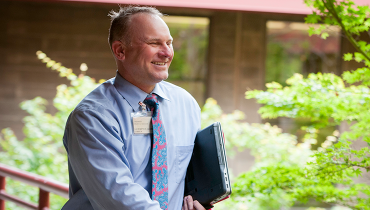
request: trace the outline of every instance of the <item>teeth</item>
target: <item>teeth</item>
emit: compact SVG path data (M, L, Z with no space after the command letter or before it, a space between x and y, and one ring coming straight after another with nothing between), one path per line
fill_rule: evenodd
M153 64L158 65L165 65L165 62L152 62Z

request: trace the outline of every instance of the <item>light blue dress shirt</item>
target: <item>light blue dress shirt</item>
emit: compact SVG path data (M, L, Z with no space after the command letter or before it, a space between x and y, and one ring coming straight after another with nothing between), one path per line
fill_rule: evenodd
M63 208L67 210L80 209L86 210L91 209L98 210L160 210L159 203L151 200L151 161L150 157L151 149L151 134L133 134L133 129L131 113L141 110L138 103L144 100L148 94L127 81L117 73L116 77L109 80L99 86L83 99L71 114L67 122L63 142L68 154L70 186L70 199ZM168 156L168 166L169 210L181 210L184 192L184 180L187 167L191 157L196 134L200 127L200 109L197 103L191 95L181 88L164 81L157 84L152 92L158 95L159 106L166 133Z

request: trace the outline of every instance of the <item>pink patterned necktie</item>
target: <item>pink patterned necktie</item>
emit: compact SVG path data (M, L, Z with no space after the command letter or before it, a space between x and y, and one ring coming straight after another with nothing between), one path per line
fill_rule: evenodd
M161 209L168 210L168 180L167 153L167 149L166 136L163 124L161 119L157 95L153 94L147 96L144 102L151 110L153 113L152 117L153 131L152 157L152 199L158 201L160 205Z

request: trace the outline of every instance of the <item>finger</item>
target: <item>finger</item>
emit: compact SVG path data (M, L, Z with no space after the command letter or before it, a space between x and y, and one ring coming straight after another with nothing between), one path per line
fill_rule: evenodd
M184 198L183 206L184 210L188 210L188 204L187 203L188 197L187 196L185 197Z
M193 199L191 195L187 196L188 200L187 198L188 203L187 201L188 205L188 209L190 210L193 210L194 209L193 204Z
M205 209L196 199L193 203L196 210L205 210Z

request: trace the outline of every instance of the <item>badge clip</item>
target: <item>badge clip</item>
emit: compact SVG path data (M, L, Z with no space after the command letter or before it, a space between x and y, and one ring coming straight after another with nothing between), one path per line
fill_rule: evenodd
M146 105L144 103L140 101L138 104L141 106L141 110L142 112L146 112Z

